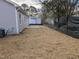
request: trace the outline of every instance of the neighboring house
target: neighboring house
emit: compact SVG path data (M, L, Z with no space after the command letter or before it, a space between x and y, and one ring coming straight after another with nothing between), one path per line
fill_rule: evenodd
M10 34L18 34L22 31L23 31L24 28L27 28L28 24L28 16L26 16L26 14L21 7L18 7L20 6L15 3L11 1L7 0L0 0L0 28L4 29L9 32L7 33Z
M35 7L31 6L29 9L29 14L30 12L29 19L29 24L32 25L40 25L42 23L40 13Z
M37 16L30 16L29 19L29 25L41 25L42 24L41 17L40 18L37 14Z

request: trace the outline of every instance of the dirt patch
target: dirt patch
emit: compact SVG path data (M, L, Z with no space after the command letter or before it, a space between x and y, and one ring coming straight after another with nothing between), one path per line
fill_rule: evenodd
M5 38L1 39L0 40L0 59L79 59L79 40L66 35L56 31L47 27L43 26L44 27L36 28L31 28L27 29L22 33L20 35L14 36L9 36Z

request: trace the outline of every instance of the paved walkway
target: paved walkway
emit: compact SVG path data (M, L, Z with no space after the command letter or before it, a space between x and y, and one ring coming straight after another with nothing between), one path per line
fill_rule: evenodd
M31 28L27 29L22 33L20 35L14 36L9 36L3 39L4 40L0 39L0 59L79 59L79 40L66 35L56 31L47 27L43 26L42 27L36 28Z

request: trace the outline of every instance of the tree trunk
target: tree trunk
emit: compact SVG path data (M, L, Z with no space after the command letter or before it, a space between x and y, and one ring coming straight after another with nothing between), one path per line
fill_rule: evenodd
M60 22L59 24L60 18L59 12L61 11L59 11L60 9L58 4L58 29L60 26Z
M68 32L68 26L69 14L67 17L67 34Z

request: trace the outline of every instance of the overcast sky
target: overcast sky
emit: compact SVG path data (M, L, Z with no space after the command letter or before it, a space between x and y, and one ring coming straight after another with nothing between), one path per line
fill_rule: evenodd
M19 4L25 3L29 5L29 6L32 5L36 7L37 8L41 8L41 5L39 4L39 0L11 0L17 2Z

